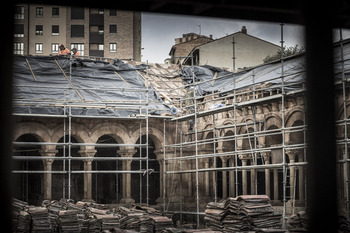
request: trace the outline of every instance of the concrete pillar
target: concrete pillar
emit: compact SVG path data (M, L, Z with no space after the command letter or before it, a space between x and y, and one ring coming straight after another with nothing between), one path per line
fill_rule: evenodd
M227 198L227 171L222 171L222 187L223 199L226 198ZM222 162L222 166L223 168L226 167L227 161L227 157L221 157Z
M52 198L52 173L44 173L44 195L43 195L45 200L51 200ZM44 157L55 157L58 151L56 150L40 150L39 153ZM44 170L50 172L52 171L52 164L54 160L52 159L45 159L43 160Z
M265 194L271 198L270 185L270 169L268 168L266 169L265 170ZM262 155L264 159L265 164L270 164L271 151L264 151L266 152L261 152Z
M90 173L84 173L84 201L93 201L92 198L92 174ZM78 151L81 157L89 157L93 158L95 155L97 151L95 150L82 150ZM92 159L85 159L84 161L83 159L84 165L84 171L91 171L92 169Z
M131 173L124 173L122 177L123 177L123 197L120 201L120 203L124 204L128 204L135 203L135 201L132 197L131 190L131 184L132 186L131 179ZM122 157L124 157L131 158L137 152L135 149L124 148L116 152ZM131 159L129 160L123 160L122 166L124 171L131 171L131 165L132 161Z
M247 183L247 169L243 169L245 170L242 170L242 185L243 195L247 195L248 194ZM249 161L251 157L251 156L247 154L241 154L240 156L239 154L239 158L242 162L242 166L247 166L248 159Z

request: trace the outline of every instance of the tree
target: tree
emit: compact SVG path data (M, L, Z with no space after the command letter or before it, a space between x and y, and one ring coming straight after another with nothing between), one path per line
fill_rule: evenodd
M284 45L283 50L283 57L286 57L301 53L305 51L305 49L303 46L299 47L300 46L296 44L295 46L291 46L287 48ZM269 54L266 58L263 59L264 64L265 63L268 63L273 61L281 59L282 51L282 49L279 49L276 54L270 56Z

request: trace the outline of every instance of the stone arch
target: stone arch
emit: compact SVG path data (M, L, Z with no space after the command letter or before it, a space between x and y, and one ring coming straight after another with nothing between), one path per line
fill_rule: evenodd
M221 129L219 132L220 137L234 136L234 122L231 120L225 120L223 124L224 126L231 125L232 125L232 128L229 128ZM233 142L234 144L234 138L230 139L228 139L224 138L223 140L219 140L218 143L218 147L219 151L223 151L224 152L228 150L224 148L227 147L228 144Z
M91 131L91 133L90 140L94 143L96 143L100 137L104 135L108 135L112 137L120 144L131 144L129 138L126 127L123 125L119 123L109 122L104 122L94 126Z
M296 120L300 120L304 122L304 109L300 107L295 107L297 108L294 108L290 111L287 112L285 119L285 127L291 127L294 123Z
M158 129L154 127L148 127L148 135L152 140L154 144L156 150L159 151L164 148L164 141L163 143L164 134ZM130 139L129 138L131 144L136 144L136 143L140 136L140 129L137 129L131 134ZM171 140L171 137L165 137L166 142L166 145L169 145L173 143ZM146 127L141 127L142 135L146 135Z
M44 174L38 173L13 173L14 191L14 197L22 200L27 202L32 205L37 205L41 203L44 198L43 190L45 190L44 183ZM40 130L32 125L22 124L25 129L17 131L18 135L15 135L15 141L24 142L44 142L45 134ZM34 145L13 145L13 154L20 157L22 156L29 157L33 156L37 157L42 155L41 152L46 150L46 146ZM44 171L44 160L36 160L24 159L14 161L13 168L14 170L25 171Z
M75 138L79 143L90 143L92 142L89 136L87 128L84 125L80 124L72 123L72 127L71 136ZM64 135L64 133L66 137L69 133L67 128L65 133L64 130L63 124L60 124L53 129L53 132L51 138L52 142L58 142ZM86 149L86 147L85 146L81 146L81 149Z
M35 136L40 142L50 142L50 138L49 129L44 125L39 123L33 122L22 122L17 124L16 125L14 131L14 141L16 141L21 135L28 134Z
M297 108L287 114L286 115L286 122L285 126L286 128L295 126L299 126L305 124L304 119L304 113L302 108ZM303 132L290 132L285 134L285 142L288 143L292 143L293 141L294 140L290 140L295 136L296 137L301 137L301 134L299 134ZM297 134L297 136L295 135L293 134ZM302 141L297 141L300 142Z
M282 121L280 117L276 114L271 114L268 118L267 116L265 127L264 125L264 130L265 130L270 133L273 133L273 135L268 135L264 137L264 141L263 144L267 147L274 145L282 144L282 133L277 130L282 128Z

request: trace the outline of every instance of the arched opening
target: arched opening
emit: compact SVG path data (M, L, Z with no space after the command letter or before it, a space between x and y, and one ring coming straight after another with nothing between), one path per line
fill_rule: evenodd
M278 131L278 126L274 125L270 125L267 130L270 135L265 136L265 147L270 147L274 145L278 145L282 144L282 135L280 131Z
M69 174L57 174L53 173L52 178L52 199L56 200L60 200L62 198L69 198ZM70 199L77 201L83 199L84 181L84 175L71 173L70 184ZM77 171L84 170L83 162L80 160L71 160L69 164L69 160L54 160L52 167L52 171ZM68 158L69 156L74 157L80 157L78 150L81 149L77 146L71 146L70 153L68 144L62 146L57 146L58 154L57 152L56 157L64 157ZM64 137L61 137L58 143L69 143L69 134ZM77 139L71 136L71 143L78 143Z
M94 200L98 203L110 204L113 203L118 203L122 197L122 174L114 173L95 173L92 177L92 195ZM113 161L107 160L94 160L92 164L92 170L97 171L115 171L122 170L122 161L118 160ZM120 147L100 147L96 146L96 151L95 157L120 157L117 153ZM117 142L112 136L106 135L102 135L97 141L98 144L116 144Z
M43 173L30 173L30 171L44 171L43 160L26 160L21 160L15 163L14 170L17 170L27 172L27 173L17 173L13 175L17 185L14 185L15 190L14 195L15 198L28 202L31 205L41 205L43 198ZM39 151L41 150L41 145L14 145L14 156L41 156ZM16 142L39 142L38 138L31 134L24 134L17 139Z
M296 144L303 143L304 141L304 133L302 129L303 128L297 128L299 129L294 129L292 130L296 132L291 132L290 135L290 143L292 144ZM301 120L297 120L293 123L292 127L301 126L305 125L303 124L305 123Z
M222 147L223 152L234 152L235 150L235 145L234 132L231 130L229 130L225 133L224 138L225 138L223 142ZM231 186L235 186L235 179L234 181L235 174L234 176L235 171L233 170L231 170L226 173L228 173L227 178L227 196L235 196L235 194L234 193L230 193L230 190L233 190L236 188ZM227 159L226 166L231 166L230 160L231 160L228 156Z
M148 169L153 169L153 171L148 173L148 204L152 205L156 205L156 199L160 196L159 181L160 183L159 166L159 162L156 160L155 147L154 143L151 137L148 137L148 159L149 157L148 165ZM136 202L143 203L147 203L147 173L141 174L131 174L131 183L132 181L131 188L132 197ZM134 160L131 164L131 170L135 171L142 170L147 170L147 161L145 160L140 161ZM133 157L143 157L143 158L147 157L147 152L146 148L139 147ZM136 144L146 144L146 137L145 135L137 140Z
M223 152L228 152L235 151L235 141L233 135L234 137L234 132L230 130L226 132L224 136L225 138L225 140L223 142Z

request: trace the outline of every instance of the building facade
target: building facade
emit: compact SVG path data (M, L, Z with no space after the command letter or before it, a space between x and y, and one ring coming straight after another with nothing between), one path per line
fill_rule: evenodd
M59 45L63 44L69 49L76 48L82 56L94 56L112 58L118 57L120 59L141 61L141 16L140 12L123 11L112 9L105 9L74 7L28 4L19 4L15 7L14 46L14 54L25 55L57 55L59 51Z
M210 65L219 67L223 67L236 71L245 68L263 64L263 60L266 56L276 54L280 47L274 44L256 37L252 36L247 33L247 29L243 26L241 31L232 34L198 46L194 47L188 56L193 53L194 65ZM188 58L183 62L187 65L191 65L191 59Z

